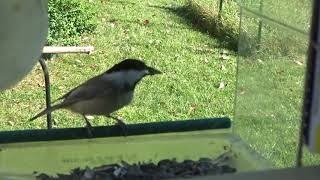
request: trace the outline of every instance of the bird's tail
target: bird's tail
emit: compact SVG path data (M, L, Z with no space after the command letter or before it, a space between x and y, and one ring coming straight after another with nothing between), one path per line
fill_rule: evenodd
M58 104L46 109L45 109L39 113L35 116L28 120L31 121L32 121L38 118L39 117L40 117L46 114L51 113L51 112L56 110L62 108L64 104L60 103L62 104Z

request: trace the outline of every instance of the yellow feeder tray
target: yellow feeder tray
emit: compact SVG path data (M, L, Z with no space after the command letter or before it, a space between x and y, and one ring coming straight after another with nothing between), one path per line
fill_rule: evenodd
M11 132L2 132L0 141L5 143L0 144L0 173L3 179L13 178L18 179L34 178L34 172L43 173L53 175L59 173L68 173L73 169L78 168L93 167L121 162L122 160L130 163L145 162L157 162L163 159L177 159L177 161L182 161L188 159L197 160L202 157L215 158L224 153L229 152L229 157L226 163L240 172L269 169L272 167L270 163L257 154L238 137L232 134L230 129L231 121L227 118L217 118L213 119L191 120L138 124L128 125L128 132L130 135L126 137L120 136L119 132L116 126L104 127L95 127L94 132L95 138L89 139L71 139L76 137L80 138L85 136L85 128L43 130L17 131L15 135ZM24 140L29 142L9 142L10 138ZM99 137L108 134L115 137ZM66 139L64 140L52 140L54 139Z

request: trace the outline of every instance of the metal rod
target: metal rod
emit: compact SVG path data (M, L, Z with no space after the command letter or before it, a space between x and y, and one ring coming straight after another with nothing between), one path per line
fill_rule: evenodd
M46 106L47 108L51 108L51 103L50 86L49 74L48 69L45 61L42 57L41 59L40 57L39 62L40 63L44 74L45 82L46 99ZM51 113L48 113L47 116L47 128L50 129L52 128L52 124Z
M234 107L237 107L238 103L238 93L237 95L239 88L238 90L239 86L239 63L240 59L239 56L242 55L241 52L240 48L239 48L242 42L241 41L242 33L243 15L243 8L240 6L239 16L240 18L238 30L239 35L238 48L238 53L236 69L236 75L235 86L236 86L234 90L235 97L234 100ZM235 108L233 111L233 117L236 117L237 114ZM234 124L231 126L233 134L235 132L235 128Z
M260 49L261 43L262 26L263 24L262 25L262 20L261 18L259 19L258 32L257 42L258 41L257 49ZM263 8L263 0L260 0L260 2L259 13L262 14Z
M219 3L219 10L218 15L220 16L221 11L222 13L223 5L223 0L220 0Z
M228 131L231 126L231 120L227 117L220 117L218 118L211 118L187 120L171 121L172 120L167 121L155 122L148 123L128 124L127 126L128 136L141 135L151 134L168 133L188 132L193 131L211 130L215 130L219 129ZM0 144L9 143L25 142L40 141L63 140L82 139L87 139L87 128L82 128L54 128L49 130L41 129L28 130L12 131L0 131ZM123 133L116 124L112 126L100 126L92 127L92 138L109 137L116 137L123 136Z
M77 46L67 46L69 47L63 46L44 46L42 52L43 53L50 53L54 54L67 53L83 53L90 54L94 51L94 47L92 46L79 47Z
M313 0L313 10L311 22L310 37L309 41L308 56L306 67L305 81L305 85L304 100L303 105L301 122L299 136L299 140L297 148L296 163L296 167L302 167L303 149L303 143L309 144L309 140L308 131L310 124L310 114L312 107L312 96L314 88L314 77L316 76L315 71L316 64L317 58L317 48L314 46L319 44L319 35L320 25L319 21L320 17L320 12L319 10L320 6L320 2L317 0Z

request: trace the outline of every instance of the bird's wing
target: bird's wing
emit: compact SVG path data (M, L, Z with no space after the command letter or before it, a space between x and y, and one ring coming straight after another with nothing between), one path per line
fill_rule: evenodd
M43 115L58 109L67 107L71 105L80 101L90 100L91 99L99 97L103 97L107 94L111 94L115 89L116 93L118 90L113 88L115 87L111 84L112 82L103 79L98 77L96 77L78 86L67 93L63 96L60 98L65 100L64 101L60 103L55 105L48 109L46 109L42 111L28 121L32 121Z
M77 102L82 101L88 100L99 97L102 97L113 92L113 90L117 91L113 85L112 82L105 80L101 78L98 78L88 81L74 89L70 92L65 95L64 96L64 101L62 102L63 106L67 106Z
M54 101L51 103L53 103L62 99L66 99L68 97L73 93L76 91L80 91L78 90L81 89L84 87L88 87L93 86L98 84L95 83L99 83L100 79L101 81L101 76L103 75L99 75L99 76L94 77L81 84L76 87L72 89L68 92Z
M62 99L64 99L71 94L74 90L78 88L80 86L78 86L72 89L67 93L53 101L52 103L54 103Z

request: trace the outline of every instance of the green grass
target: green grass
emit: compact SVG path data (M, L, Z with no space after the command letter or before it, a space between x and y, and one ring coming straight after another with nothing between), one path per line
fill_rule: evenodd
M116 113L130 123L202 118L207 117L233 116L234 98L236 75L236 54L225 40L221 31L234 32L237 28L237 18L232 1L227 1L231 6L224 6L223 23L217 23L216 15L217 3L212 1L200 0L191 5L188 0L152 0L146 1L122 0L96 1L99 11L98 17L99 23L97 32L86 39L82 45L90 44L95 46L96 52L90 55L60 55L53 61L48 61L52 84L52 97L56 99L78 84L93 76L103 72L122 59L129 57L144 59L147 63L161 70L165 73L156 77L148 77L138 85L134 102ZM255 36L257 21L249 16L243 20L245 28L240 37L241 47L250 47L240 49L239 53L243 56L239 60L238 75L237 105L234 124L236 132L256 150L279 167L285 167L294 165L295 152L300 115L304 69L305 52L299 47L305 47L306 39L295 34L296 32L277 27L272 24L264 26L262 44L259 50L255 48ZM0 108L0 126L2 130L46 128L45 116L32 123L26 121L45 106L43 76L38 64L31 73L13 89L0 94L1 101ZM53 117L58 123L55 128L84 126L84 122L81 116L62 110L53 113ZM92 121L92 125L102 125L115 123L109 119L102 117L96 117ZM320 162L320 158L306 154L306 164L315 164ZM221 81L226 85L223 89L218 88ZM212 31L209 25L220 25ZM208 17L199 22L195 17ZM151 22L147 25L142 24L147 18ZM236 38L231 36L230 40ZM302 65L297 64L298 60Z
M149 122L171 120L191 119L211 117L231 116L233 111L233 99L235 83L236 56L231 52L230 58L226 60L222 59L220 53L227 50L223 48L217 48L219 41L205 33L193 30L190 23L186 22L184 18L157 6L172 8L183 7L186 1L168 1L164 0L150 1L128 1L112 0L108 1L97 2L99 23L97 32L82 43L85 45L90 44L95 46L96 51L91 55L60 55L54 60L48 62L52 85L52 98L55 99L62 95L75 86L89 78L103 72L114 64L125 58L131 57L144 59L146 63L159 69L165 73L159 76L146 78L137 87L134 102L130 105L115 113L125 119L127 123ZM2 101L0 114L2 118L0 126L2 130L41 128L46 128L45 116L30 124L27 120L45 107L45 96L43 84L43 75L38 64L31 73L20 83L16 87L1 94ZM68 127L80 127L85 125L82 117L67 111L61 110L53 113L53 117L57 122L57 128ZM97 117L91 122L96 125L114 124L112 120L102 117ZM225 88L218 89L220 82L225 82ZM145 19L151 22L147 25L142 24Z

